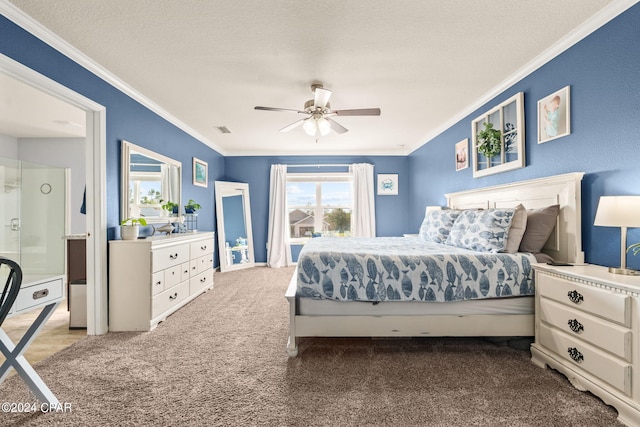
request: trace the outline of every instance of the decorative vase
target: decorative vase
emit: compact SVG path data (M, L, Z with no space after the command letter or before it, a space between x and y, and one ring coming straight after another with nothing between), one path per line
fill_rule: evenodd
M139 225L121 225L121 236L122 240L134 240L138 239L139 233Z

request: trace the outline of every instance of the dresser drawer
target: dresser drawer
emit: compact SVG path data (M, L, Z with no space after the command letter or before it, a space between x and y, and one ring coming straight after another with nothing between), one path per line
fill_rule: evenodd
M205 239L200 241L191 243L190 246L190 250L191 258L196 258L204 255L213 253L214 245L214 239Z
M182 276L181 281L189 280L190 276L191 276L190 269L190 262L186 262L182 264L181 265L181 274Z
M184 244L182 245L177 245L172 247L159 249L152 251L152 271L154 272L166 269L183 263L189 260L189 244Z
M567 334L547 326L541 323L539 330L539 338L540 344L557 354L562 358L570 362L569 364L575 367L583 370L608 383L628 396L631 394L631 365L614 357L578 339L575 339Z
M541 320L565 332L570 335L594 345L619 357L631 362L632 344L632 331L629 329L585 313L579 310L576 310L543 297L540 297L540 310L539 315Z
M152 274L152 295L156 295L161 292L164 291L165 287L165 280L164 271L160 271Z
M578 310L584 311L626 326L630 326L631 310L631 298L626 295L619 294L589 286L550 275L540 274L539 279L536 284L540 295L554 300Z
M178 265L164 270L165 282L165 290L176 285L182 281L182 265Z
M48 303L62 298L63 294L63 283L62 279L57 279L45 282L26 287L21 288L16 298L14 305L15 311L16 313L29 308L39 305L45 305Z
M213 269L209 269L209 270L199 274L195 276L190 279L190 294L194 294L204 288L211 287L213 286L213 278L214 274Z
M159 316L184 300L189 296L189 282L183 282L178 285L168 289L152 298L152 318Z

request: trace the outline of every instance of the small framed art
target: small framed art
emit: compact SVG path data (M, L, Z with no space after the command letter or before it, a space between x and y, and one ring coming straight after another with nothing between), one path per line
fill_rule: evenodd
M208 165L205 161L198 159L194 157L193 160L193 185L203 187L208 187Z
M468 138L455 144L455 153L456 171L468 168L469 167L468 154L468 146L469 142Z
M570 134L570 85L559 90L538 101L538 144L544 143Z
M398 195L398 174L377 174L377 195Z

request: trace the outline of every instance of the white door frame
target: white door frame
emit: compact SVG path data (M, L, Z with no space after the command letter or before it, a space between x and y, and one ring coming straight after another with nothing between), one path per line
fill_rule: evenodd
M108 332L107 263L106 207L106 108L12 59L0 53L0 71L22 82L86 111L86 184L87 284L87 335L100 335Z

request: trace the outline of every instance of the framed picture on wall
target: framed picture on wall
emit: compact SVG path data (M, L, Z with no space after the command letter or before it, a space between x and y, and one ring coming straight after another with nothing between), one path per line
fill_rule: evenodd
M398 195L398 174L377 174L377 195Z
M205 161L198 159L194 157L193 160L193 185L203 187L208 187L208 165Z
M468 138L455 144L455 153L456 171L468 168L469 167L468 154L468 145L469 141Z
M544 143L570 134L570 86L567 86L538 101L538 144Z

